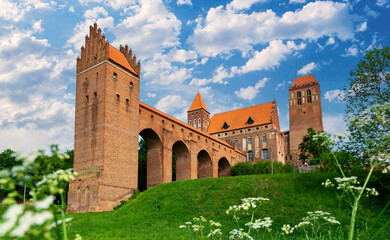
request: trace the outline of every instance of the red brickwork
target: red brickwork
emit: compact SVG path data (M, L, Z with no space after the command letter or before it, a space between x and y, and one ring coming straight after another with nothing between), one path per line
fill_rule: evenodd
M127 46L118 51L108 44L96 25L90 28L90 35L86 37L85 47L81 51L81 57L77 60L76 103L74 161L74 170L79 173L78 178L70 183L68 198L68 212L108 211L113 209L121 200L129 198L138 185L138 139L140 134L145 140L147 145L147 186L151 187L164 182L172 182L172 150L177 155L176 180L192 179L203 177L229 176L230 167L240 161L245 161L245 155L233 148L228 144L159 111L139 101L139 79L140 65Z

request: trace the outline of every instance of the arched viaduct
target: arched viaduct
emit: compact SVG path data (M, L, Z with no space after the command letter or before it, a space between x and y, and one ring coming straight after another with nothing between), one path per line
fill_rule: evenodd
M138 187L138 141L140 136L145 140L147 147L147 188L152 187L161 183L172 182L172 152L176 154L176 180L181 180L212 177L221 177L230 175L230 167L238 162L246 160L246 156L225 142L213 137L139 101L140 79L140 65L127 47L121 47L119 51L110 45L95 24L90 30L90 35L86 36L85 45L81 49L81 57L77 59L76 103L75 126L74 169L79 174L76 179L70 183L68 197L68 212L81 212L104 211L112 210L121 200L128 199Z

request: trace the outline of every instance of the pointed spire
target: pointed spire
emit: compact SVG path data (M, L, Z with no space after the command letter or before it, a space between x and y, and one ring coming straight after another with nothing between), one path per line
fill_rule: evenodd
M193 111L196 110L202 109L209 113L209 111L208 111L204 102L200 94L201 93L197 93L193 102L190 108L187 112Z

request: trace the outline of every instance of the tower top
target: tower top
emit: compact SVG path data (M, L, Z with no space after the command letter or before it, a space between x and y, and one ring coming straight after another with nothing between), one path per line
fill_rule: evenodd
M205 110L208 114L210 112L208 111L204 102L200 94L201 93L197 93L197 95L196 95L194 100L190 108L187 112L189 112L201 109Z
M311 75L302 76L302 77L295 78L291 87L289 88L295 88L314 84L319 82L315 79L313 74L309 74Z
M112 46L106 41L104 33L102 34L100 27L99 29L95 22L94 26L90 26L90 30L89 37L87 34L85 37L85 46L81 46L81 57L77 57L77 73L81 72L97 64L106 60L110 61L122 67L138 77L140 76L140 62L136 63L136 56L132 54L132 49L131 51L126 44L124 48L121 44L120 46L120 50L118 50Z

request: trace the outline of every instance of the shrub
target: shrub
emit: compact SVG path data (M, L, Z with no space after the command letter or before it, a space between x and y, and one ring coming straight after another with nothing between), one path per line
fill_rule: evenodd
M289 164L285 164L283 167L284 174L285 173L291 173L295 172L295 167L293 165Z
M255 172L254 168L252 164L248 162L240 162L242 163L238 163L231 168L231 172L233 176L248 175L255 174Z

